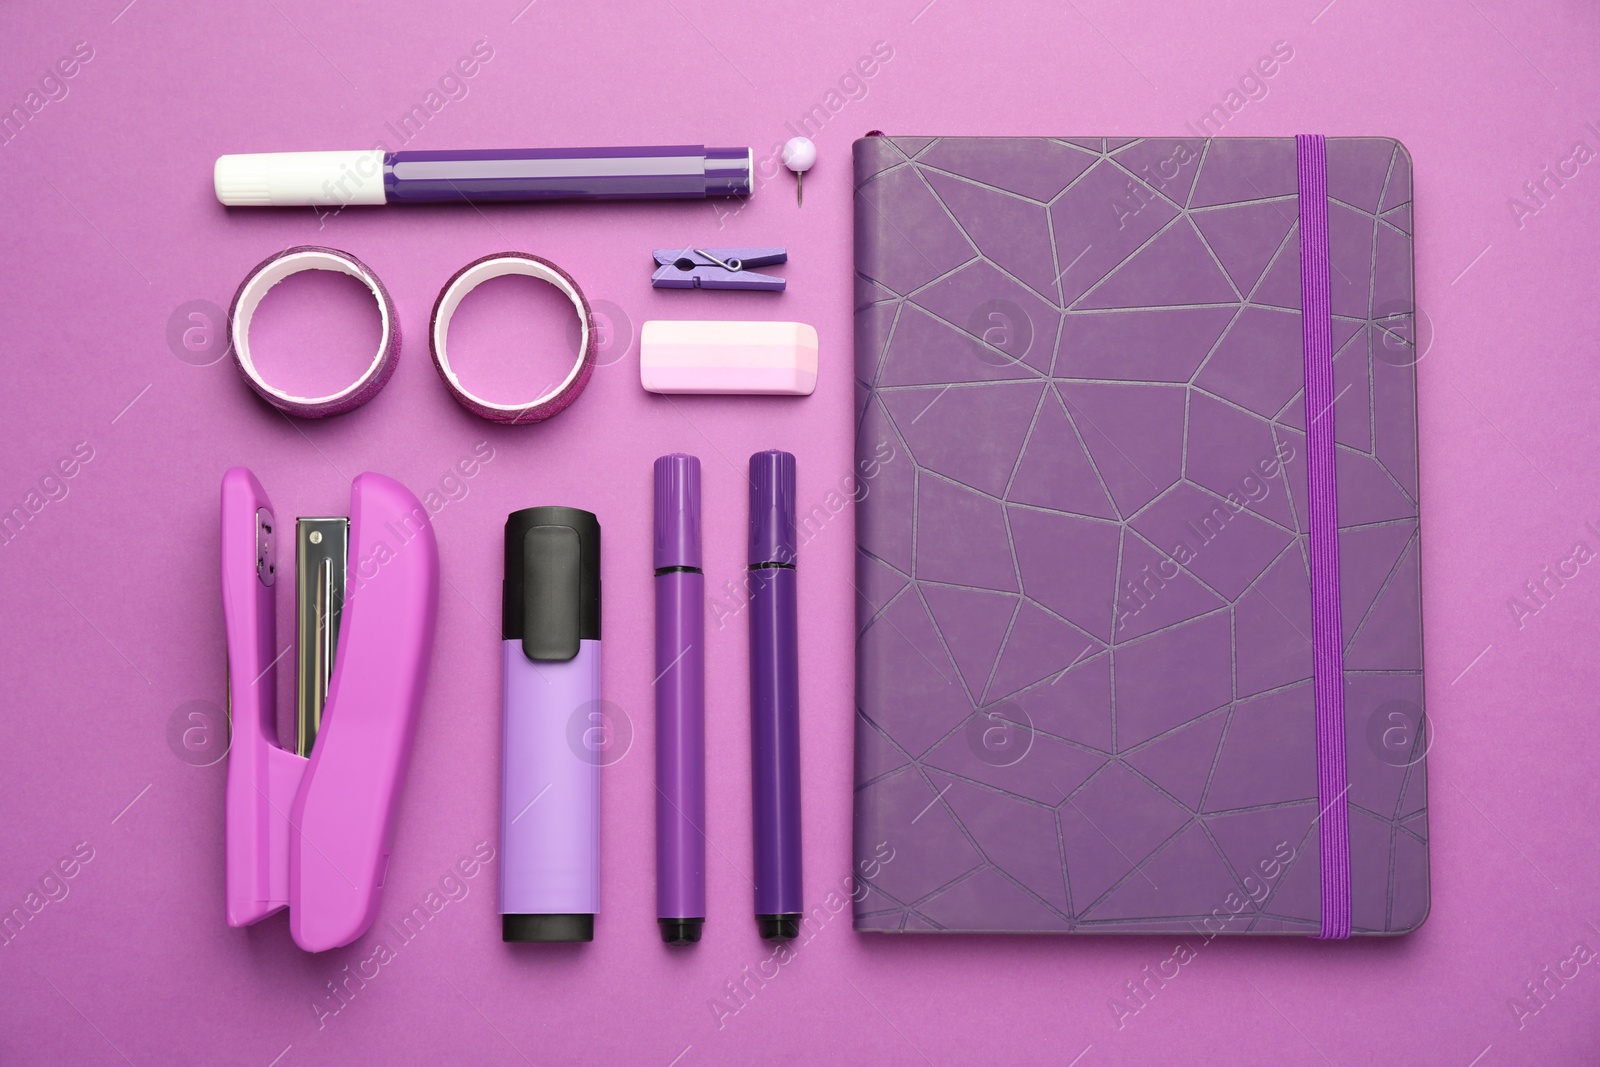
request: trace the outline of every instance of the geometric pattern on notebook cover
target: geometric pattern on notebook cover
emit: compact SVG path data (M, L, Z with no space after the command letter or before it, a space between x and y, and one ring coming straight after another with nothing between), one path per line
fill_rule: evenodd
M855 831L858 929L876 931L1317 933L1320 901L1295 139L871 138L856 142L857 655ZM1418 509L1415 362L1429 340L1418 336L1413 293L1411 162L1396 140L1327 139L1338 516L1354 933L1403 933L1422 923L1429 905Z

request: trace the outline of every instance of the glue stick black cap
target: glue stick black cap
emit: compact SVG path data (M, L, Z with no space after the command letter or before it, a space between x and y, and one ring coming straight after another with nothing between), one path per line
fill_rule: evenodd
M600 640L601 632L600 526L594 513L570 507L548 506L524 509L509 514L505 528L504 576L502 610L502 640L521 640L525 657L534 661L565 661L576 657L581 640Z

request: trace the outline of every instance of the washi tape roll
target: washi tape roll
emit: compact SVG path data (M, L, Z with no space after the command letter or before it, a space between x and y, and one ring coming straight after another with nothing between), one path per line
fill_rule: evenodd
M485 419L508 424L540 422L563 411L575 401L591 377L594 367L594 323L589 303L574 279L551 261L520 252L503 252L481 258L461 269L442 290L433 309L429 340L435 365L450 392L463 407ZM478 396L464 386L449 361L447 344L450 321L463 299L478 286L491 279L508 275L520 275L535 278L554 286L570 300L580 319L580 343L574 362L562 381L529 402L513 404L499 403Z
M384 386L396 366L399 349L399 333L393 304L384 286L363 263L347 252L319 246L298 246L283 250L258 265L242 282L230 306L229 323L231 346L236 364L255 393L284 412L304 418L319 418L348 412L367 402ZM323 396L306 397L267 383L254 363L249 344L250 325L257 307L270 289L290 276L308 270L323 270L344 274L360 281L372 294L380 311L381 333L377 350L364 372L348 386Z

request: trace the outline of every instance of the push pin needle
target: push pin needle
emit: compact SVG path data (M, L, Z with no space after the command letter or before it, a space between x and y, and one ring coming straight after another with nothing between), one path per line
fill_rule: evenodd
M813 166L817 157L816 145L809 139L803 136L790 139L784 146L782 152L782 159L785 166L797 175L797 206L803 205L803 174Z

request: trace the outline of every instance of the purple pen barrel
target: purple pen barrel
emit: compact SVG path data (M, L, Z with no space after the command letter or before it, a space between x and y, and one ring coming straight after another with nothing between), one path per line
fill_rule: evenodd
M387 203L471 200L542 200L687 199L749 195L752 184L752 158L749 148L709 148L698 145L454 151L400 151L384 156L383 194Z
M798 647L794 455L779 451L767 451L750 456L750 535L749 546L752 793L756 920L762 937L773 941L796 937L802 913Z
M667 944L688 945L699 941L706 914L705 879L704 580L701 565L700 506L700 465L697 458L682 453L659 457L654 466L654 556L656 600L656 635L655 639L657 911L662 937Z

